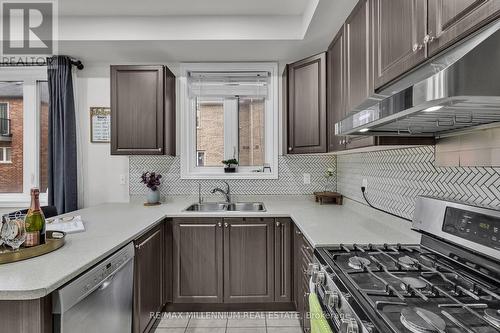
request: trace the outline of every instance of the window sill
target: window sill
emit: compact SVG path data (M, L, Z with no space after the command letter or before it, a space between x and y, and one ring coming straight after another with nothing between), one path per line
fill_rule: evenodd
M181 179L241 179L278 179L278 172L245 172L227 173L221 172L217 170L213 172L205 171L191 172L181 173Z
M25 195L21 193L10 194L8 193L0 193L0 208L18 208L20 207L29 208L30 203L31 199L30 195ZM48 201L47 194L41 194L39 200L40 198L40 205L43 206L47 205Z
M0 161L0 164L12 164L12 161Z

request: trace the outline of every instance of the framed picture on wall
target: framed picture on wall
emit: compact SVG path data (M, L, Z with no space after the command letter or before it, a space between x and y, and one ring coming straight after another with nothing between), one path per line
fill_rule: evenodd
M110 143L110 123L111 113L109 107L90 107L90 119L91 143Z

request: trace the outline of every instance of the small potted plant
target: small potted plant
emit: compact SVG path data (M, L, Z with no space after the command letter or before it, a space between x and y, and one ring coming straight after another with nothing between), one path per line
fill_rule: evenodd
M224 160L221 162L225 165L224 170L225 173L235 173L238 165L239 164L237 160L233 158L233 159Z
M146 196L147 200L147 204L159 204L160 198L160 194L159 187L161 183L161 178L162 178L161 174L157 174L154 172L144 172L141 177L141 182L147 186L147 194Z
M325 183L325 187L324 191L327 192L333 192L333 180L335 173L334 169L332 168L327 168L327 169L325 173L326 182Z

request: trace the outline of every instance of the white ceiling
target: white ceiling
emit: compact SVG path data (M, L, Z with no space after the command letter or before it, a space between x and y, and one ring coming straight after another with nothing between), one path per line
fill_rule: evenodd
M311 0L134 0L59 0L59 14L66 16L84 16L88 15L97 16L132 15L158 16L195 15L302 15Z
M356 3L355 0L258 0L251 1L230 0L62 0L58 3L60 8L59 25L59 54L67 54L81 59L86 63L167 63L187 61L291 61L324 51ZM135 15L124 17L126 13Z

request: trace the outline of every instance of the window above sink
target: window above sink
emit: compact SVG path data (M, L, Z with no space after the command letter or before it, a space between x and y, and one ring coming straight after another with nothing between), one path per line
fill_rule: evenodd
M278 67L276 63L189 63L181 65L180 88L181 131L181 179L278 179ZM239 163L236 173L225 173L222 161L235 158Z

